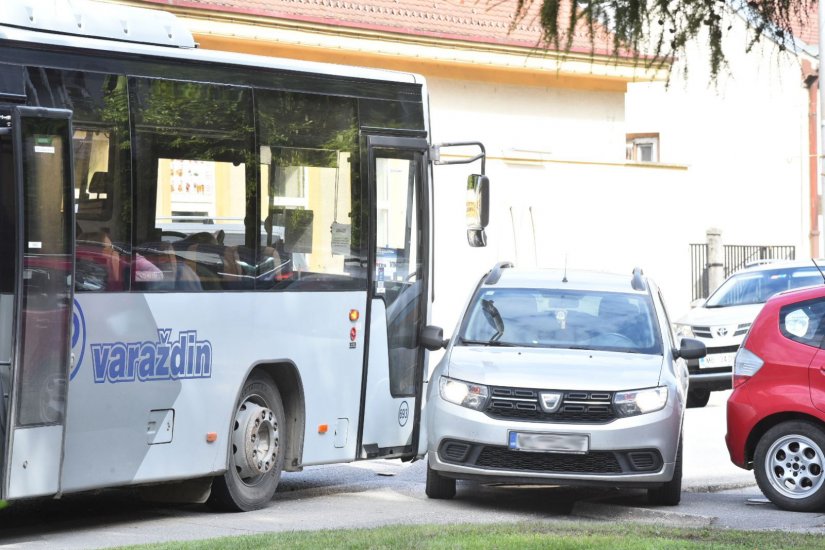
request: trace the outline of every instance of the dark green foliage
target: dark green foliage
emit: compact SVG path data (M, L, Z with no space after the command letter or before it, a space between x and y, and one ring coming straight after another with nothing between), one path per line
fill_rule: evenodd
M573 45L574 30L585 35L591 46L591 53L595 53L597 43L601 45L606 30L613 34L607 41L612 56L629 54L647 67L658 68L666 67L686 53L686 45L698 38L708 44L707 54L713 80L726 67L726 58L722 43L723 35L731 29L728 15L737 12L747 24L751 32L745 51L750 51L754 45L765 39L772 40L780 50L793 49L796 45L794 30L804 26L809 19L816 20L816 2L812 0L649 0L573 0L571 5L569 0L517 0L515 23L532 13L531 6L540 1L538 11L544 46L568 53Z

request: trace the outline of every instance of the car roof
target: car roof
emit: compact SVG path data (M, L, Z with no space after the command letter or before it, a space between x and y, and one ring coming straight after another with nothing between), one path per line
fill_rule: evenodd
M634 288L633 279L633 273L620 274L581 270L522 268L509 267L501 270L499 278L492 285L485 282L484 287L512 288L568 289L572 290L617 292L641 294L647 294L647 284L642 288ZM645 283L648 279L640 274Z
M807 268L816 269L817 265L825 272L825 259L806 259L802 260L788 260L766 261L753 265L747 266L734 272L732 275L737 275L743 273L748 273L797 268Z
M825 284L821 284L814 286L809 286L783 291L771 296L768 301L772 303L780 302L781 305L813 299L825 296Z

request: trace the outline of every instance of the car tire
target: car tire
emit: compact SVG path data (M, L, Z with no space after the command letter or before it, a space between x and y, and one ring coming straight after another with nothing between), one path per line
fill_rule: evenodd
M825 431L820 427L810 422L798 420L781 423L768 430L760 439L755 449L754 462L754 472L757 483L760 489L770 501L780 508L792 511L811 512L825 510Z
M452 499L456 493L456 481L455 479L442 476L436 471L431 468L428 461L427 468L426 486L425 491L427 496L432 499Z
M211 494L207 502L211 508L224 511L249 511L262 508L272 500L279 482L284 463L285 446L285 414L282 400L276 385L270 377L262 373L255 373L247 380L239 399L230 436L230 452L228 468L224 475L213 479Z
M686 404L688 408L698 408L705 407L709 401L711 392L707 389L696 389L694 390L689 390L687 396L687 402Z
M681 499L682 477L682 454L682 441L680 437L678 445L673 478L659 487L648 489L648 500L650 504L662 506L675 506L679 504Z

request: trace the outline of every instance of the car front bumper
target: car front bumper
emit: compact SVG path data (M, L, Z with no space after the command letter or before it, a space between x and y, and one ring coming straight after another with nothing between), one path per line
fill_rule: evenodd
M595 485L646 487L659 485L672 479L681 427L681 409L671 396L665 408L653 413L618 419L602 424L556 423L531 422L495 419L484 413L449 403L438 397L428 404L429 466L446 477L460 479L476 479L488 482L522 484ZM587 435L590 449L584 454L510 450L508 446L509 434L513 431L521 433Z

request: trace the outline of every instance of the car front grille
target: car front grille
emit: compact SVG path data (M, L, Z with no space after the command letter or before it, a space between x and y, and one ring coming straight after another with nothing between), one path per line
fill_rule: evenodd
M559 473L600 474L622 473L622 469L614 454L610 452L593 452L586 454L558 454L552 453L511 451L503 447L486 446L481 451L475 465L484 468L536 472Z
M694 326L692 329L695 336L699 338L709 339L718 338L719 336L714 332L710 326ZM724 336L732 336L736 337L745 335L750 327L751 323L743 323L738 325L732 335L727 334Z
M560 391L563 395L561 404L555 412L545 412L541 406L540 395L543 391L554 391L504 387L491 387L491 397L485 412L491 418L539 422L582 423L607 423L617 418L612 405L613 393L602 391Z
M484 470L549 474L592 475L628 474L659 471L663 466L663 461L658 449L633 449L617 451L591 451L587 453L565 453L522 451L512 450L506 446L488 445L453 439L446 439L440 445L438 451L439 458L446 463L477 468Z

